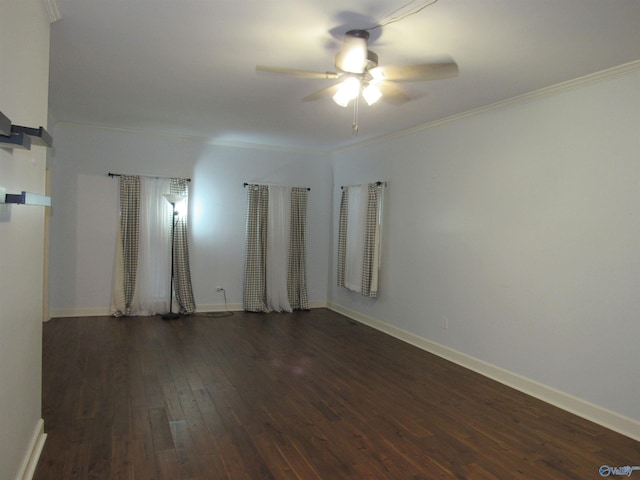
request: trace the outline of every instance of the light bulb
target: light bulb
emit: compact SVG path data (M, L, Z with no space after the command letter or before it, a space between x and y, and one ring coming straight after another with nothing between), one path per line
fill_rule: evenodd
M384 73L381 67L376 67L368 71L372 78L377 81L381 81L385 79Z
M374 81L366 86L362 91L363 96L368 105L372 105L380 99L382 95L382 93Z
M356 98L360 90L360 82L357 78L353 77L348 77L339 85L336 94L332 97L336 103L341 106L346 107L351 100Z

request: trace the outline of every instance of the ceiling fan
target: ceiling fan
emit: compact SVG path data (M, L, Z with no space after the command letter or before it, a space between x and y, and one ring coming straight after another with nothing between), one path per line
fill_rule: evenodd
M458 65L453 61L403 66L379 66L377 54L368 49L369 30L348 30L344 37L343 46L334 59L337 72L323 72L258 65L256 71L289 75L305 78L316 78L342 80L340 82L304 97L302 101L311 101L331 97L338 105L346 107L352 99L357 101L360 94L370 106L380 99L392 104L400 105L411 99L395 82L435 80L458 76Z

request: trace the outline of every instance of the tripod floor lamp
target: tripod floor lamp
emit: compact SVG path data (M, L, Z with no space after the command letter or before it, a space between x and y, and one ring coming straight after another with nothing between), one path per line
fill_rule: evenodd
M162 320L173 320L179 318L180 315L172 311L173 288L174 282L174 259L175 237L176 218L178 213L176 210L176 204L184 200L187 196L176 194L164 194L165 199L171 204L172 208L171 244L171 260L170 283L169 297L170 301L169 306L169 310L166 314L162 315Z

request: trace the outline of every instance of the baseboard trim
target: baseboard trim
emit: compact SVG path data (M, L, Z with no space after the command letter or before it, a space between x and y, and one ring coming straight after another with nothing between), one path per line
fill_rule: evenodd
M243 311L243 305L239 303L235 304L228 304L226 308L224 304L212 304L198 305L196 313L219 312L227 311ZM310 301L309 304L311 309L322 308L327 308L327 303L326 299L321 301Z
M196 309L196 313L224 312L225 311L243 311L242 304L236 304L227 304L225 307L225 304L210 304L198 305Z
M50 317L53 318L82 317L101 316L110 316L112 312L109 307L92 307L90 308L62 309L54 309L50 310Z
M15 480L31 480L34 474L43 448L46 440L47 435L44 431L44 420L39 418L27 451L24 457Z
M110 316L113 312L107 307L94 307L90 308L64 309L54 309L50 311L50 318L84 317L101 316ZM196 313L218 312L231 311L243 311L243 305L240 303L235 303L233 304L209 304L197 305ZM320 301L310 301L310 308L327 308L328 303L325 299Z
M328 304L327 301L311 301L309 302L311 310L312 309L327 308Z
M640 442L640 422L525 377L409 332L329 301L328 308L353 320L381 331L394 337L473 371L581 417Z

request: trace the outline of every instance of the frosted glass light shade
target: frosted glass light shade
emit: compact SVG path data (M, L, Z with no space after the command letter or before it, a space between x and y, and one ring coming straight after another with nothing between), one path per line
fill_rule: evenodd
M183 201L186 197L185 195L175 194L162 194L165 198L170 204L174 205Z
M368 105L371 105L378 101L382 97L382 93L378 87L378 86L371 82L367 87L363 89L362 94L364 98Z
M367 55L367 39L350 35L345 37L343 48L336 56L336 67L345 72L354 73L358 74L363 73L366 65Z
M357 78L353 77L349 77L340 84L336 93L333 97L333 99L337 104L341 106L346 107L350 101L356 98L359 93L360 89L360 82Z

